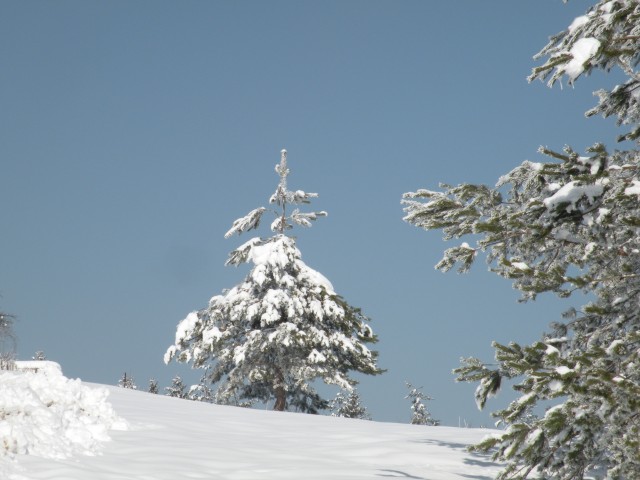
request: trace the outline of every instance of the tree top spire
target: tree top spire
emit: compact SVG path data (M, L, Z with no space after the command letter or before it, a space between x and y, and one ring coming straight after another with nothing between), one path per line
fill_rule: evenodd
M278 205L279 210L274 210L276 218L271 225L271 231L281 234L292 228L294 224L307 227L311 227L311 222L315 220L320 216L327 216L325 211L306 213L300 212L297 207L287 215L287 204L296 204L310 203L310 199L318 196L317 193L308 193L301 190L291 191L287 189L287 177L290 171L287 165L287 150L282 148L281 153L280 163L275 166L276 173L280 176L280 180L275 192L270 196L269 203ZM243 217L236 220L229 231L224 235L227 239L235 233L241 233L258 227L263 214L267 209L264 207L259 207Z

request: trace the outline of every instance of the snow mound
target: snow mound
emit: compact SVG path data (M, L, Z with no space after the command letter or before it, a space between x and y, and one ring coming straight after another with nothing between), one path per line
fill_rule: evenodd
M46 373L23 370L0 372L0 477L7 478L8 472L18 455L31 455L48 458L61 459L77 454L94 455L99 451L101 443L109 440L108 430L113 429L124 430L128 428L126 422L118 417L110 404L106 400L108 392L105 388L95 389L82 385L79 379L71 380L63 376L59 369L51 368Z
M44 360L36 360L32 361L15 361L15 368L20 371L29 371L35 373L41 373L49 375L62 374L62 370L60 365L55 362Z

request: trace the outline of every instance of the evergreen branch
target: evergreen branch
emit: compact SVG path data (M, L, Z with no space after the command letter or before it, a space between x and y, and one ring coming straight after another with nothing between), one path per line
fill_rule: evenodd
M232 226L230 230L225 233L224 237L227 238L231 237L232 235L236 233L240 234L247 231L258 228L261 218L266 209L264 207L260 207L253 210L243 217L234 221Z

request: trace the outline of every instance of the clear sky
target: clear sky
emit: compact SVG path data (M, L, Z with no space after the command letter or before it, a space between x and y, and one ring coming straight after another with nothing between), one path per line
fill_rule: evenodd
M444 183L474 182L494 184L497 178L525 160L541 160L536 151L541 144L557 149L568 143L580 151L599 140L613 147L616 129L611 121L584 118L583 112L596 103L591 91L612 82L600 73L565 90L525 82L536 52L589 6L591 2L538 1L214 1L5 1L0 2L0 164L2 203L0 209L0 308L17 316L18 358L29 360L37 349L61 364L67 376L114 385L126 370L143 390L152 376L165 388L176 373L195 383L200 376L185 365L163 365L163 353L173 342L176 324L191 311L205 307L210 297L238 283L249 270L223 266L228 253L251 236L222 238L234 220L266 202L279 181L273 169L282 148L289 149L290 188L320 193L312 208L329 212L309 230L298 231L298 245L307 264L325 275L348 302L363 309L379 338L380 366L389 370L382 376L362 379L359 391L376 420L406 422L411 417L403 381L407 379L433 397L428 409L445 424L492 425L488 412L478 412L473 401L474 385L456 384L451 372L462 355L493 359L492 341L535 341L569 304L547 297L523 306L508 281L492 276L481 262L465 276L433 270L445 247L438 234L425 232L402 221L401 193ZM513 397L504 394L487 407L491 411ZM268 235L268 221L259 234Z

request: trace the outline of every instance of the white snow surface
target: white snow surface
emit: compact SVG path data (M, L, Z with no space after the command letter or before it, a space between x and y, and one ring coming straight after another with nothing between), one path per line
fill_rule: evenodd
M480 429L466 429L397 424L302 414L255 410L196 402L109 386L112 407L130 424L129 431L110 431L111 441L104 443L100 455L58 459L51 459L28 455L18 455L16 467L7 480L162 480L193 479L300 480L410 478L449 480L494 478L500 468L487 457L466 452L465 447L496 431Z

